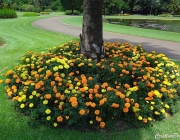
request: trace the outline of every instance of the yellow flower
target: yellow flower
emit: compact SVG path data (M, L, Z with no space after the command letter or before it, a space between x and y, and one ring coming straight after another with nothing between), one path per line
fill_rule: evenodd
M133 111L133 112L137 112L141 110L140 109L134 106L132 107Z
M154 114L158 115L161 114L157 111L155 111Z
M25 104L21 104L20 107L21 109L25 107Z
M102 93L106 92L106 89L102 89L101 91Z
M49 121L51 118L51 116L47 116L46 119L47 120Z
M36 95L36 93L38 92L34 91L33 90L32 95Z
M155 102L151 102L151 104L155 104Z
M55 126L53 127L57 127L57 123L52 124Z
M31 60L28 58L26 58L26 62L29 62Z
M35 105L32 103L30 103L29 106L31 108Z
M63 69L63 66L61 65L58 66L59 69Z
M69 65L65 64L64 67L66 69L70 68L69 67Z
M162 94L159 94L161 93L157 90L154 90L154 94L159 98L163 97L162 96Z
M58 71L58 67L56 66L54 67L53 68L54 71Z
M142 120L143 119L141 115L140 117L139 115L138 120Z
M131 91L128 91L126 94L127 98L131 93ZM132 89L132 88L131 87L131 89Z
M165 108L170 108L168 104L165 104Z
M64 105L64 102L60 102L60 105Z
M147 118L149 119L147 120L152 121L152 118L150 117Z
M48 114L52 113L51 112L51 110L50 109L46 109L45 113Z
M20 97L18 98L18 102L22 102L23 99Z
M91 120L88 122L91 124L93 124L93 121Z
M33 99L33 95L31 95L30 94L29 99Z
M22 95L21 99L22 98L24 101L26 99L26 95Z
M161 112L164 113L165 113L165 109L161 109Z
M152 110L155 108L152 106L150 106L149 109Z
M44 104L48 104L48 100L44 100L43 103Z

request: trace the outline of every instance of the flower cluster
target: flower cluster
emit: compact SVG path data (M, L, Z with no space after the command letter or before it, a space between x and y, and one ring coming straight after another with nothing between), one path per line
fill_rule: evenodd
M102 128L103 128L111 121L116 121L119 119L130 122L135 122L138 124L150 124L154 121L163 119L168 113L172 113L173 108L176 104L180 93L177 89L180 89L180 83L178 80L179 74L178 67L163 54L149 53L145 52L140 45L134 46L128 43L104 43L106 50L106 57L97 63L90 59L86 59L80 52L79 43L73 41L50 49L48 53L40 53L28 52L22 57L20 65L15 67L14 70L7 71L5 83L7 95L16 103L16 107L21 111L31 116L32 120L38 120L44 123L48 123L55 127L63 125L90 125L95 124Z

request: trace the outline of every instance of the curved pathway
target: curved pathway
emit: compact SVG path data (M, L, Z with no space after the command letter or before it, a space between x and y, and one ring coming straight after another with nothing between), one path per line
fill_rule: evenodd
M162 53L166 54L169 58L174 59L180 60L180 43L176 42L167 41L154 39L142 37L135 36L123 34L116 33L103 31L103 35L104 41L115 42L119 41L120 42L128 42L134 44L132 45L142 44L143 48L147 51L150 52L154 50L158 53ZM82 33L82 28L65 24L59 21L64 17L62 16L59 17L54 17L42 19L37 20L33 22L33 25L36 27L44 29L55 32L57 32L73 36L78 37L79 37L79 34Z

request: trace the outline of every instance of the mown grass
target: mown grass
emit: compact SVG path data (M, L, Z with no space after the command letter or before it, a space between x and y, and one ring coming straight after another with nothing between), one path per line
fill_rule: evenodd
M145 37L149 38L153 38L163 40L167 40L176 42L180 42L180 33L164 31L150 29L146 29L129 26L118 25L106 23L104 21L103 26L103 30L106 31L119 33L132 35L137 36ZM67 17L62 19L61 21L67 24L68 24L76 26L82 27L82 16L75 16L73 17ZM148 16L129 16L108 16L105 18L138 18L149 19L149 18L150 17L150 19L171 19L168 16L168 18L163 17ZM171 18L172 19L179 19L180 21L180 18Z
M154 140L157 133L162 134L168 134L168 135L176 133L180 135L180 112L171 117L166 119L161 122L156 122L153 127L138 129L133 129L120 132L113 131L109 132L99 131L101 132L81 132L77 130L61 129L53 129L49 127L39 126L39 128L30 128L27 123L28 121L28 117L18 113L14 109L13 102L7 99L4 89L3 85L0 85L0 139L5 140L60 140L108 140L127 140L131 139L138 140ZM6 70L12 68L19 63L20 57L27 51L32 50L38 52L45 51L49 48L68 41L78 39L73 37L39 29L32 26L32 21L49 16L29 17L24 17L20 16L16 19L0 19L0 36L6 40L6 45L0 48L0 79L4 78L2 75L7 71ZM56 16L60 14L56 13L51 13L50 17L51 16ZM23 15L20 12L19 15ZM178 63L180 67L180 63L178 62Z

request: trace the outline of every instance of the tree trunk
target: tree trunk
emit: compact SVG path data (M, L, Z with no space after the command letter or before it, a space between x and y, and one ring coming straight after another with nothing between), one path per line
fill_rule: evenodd
M85 55L87 58L91 58L95 60L100 61L101 57L102 49L102 45L103 41L102 36L102 0L84 0L83 8L83 25L82 32L81 49L81 53Z

